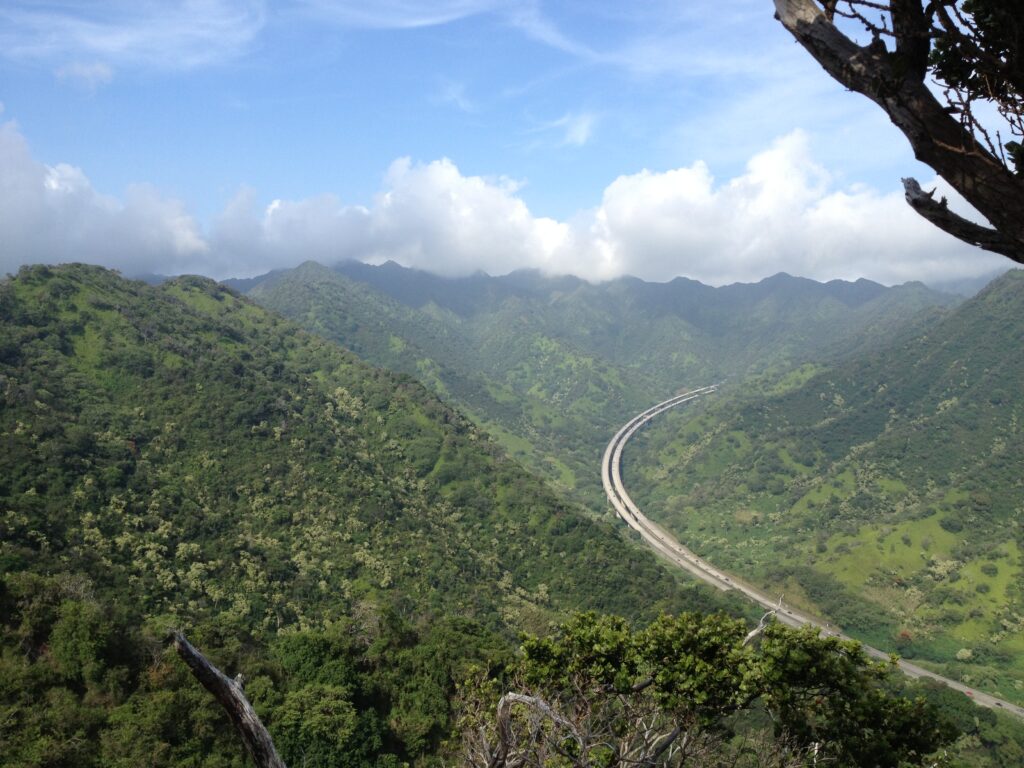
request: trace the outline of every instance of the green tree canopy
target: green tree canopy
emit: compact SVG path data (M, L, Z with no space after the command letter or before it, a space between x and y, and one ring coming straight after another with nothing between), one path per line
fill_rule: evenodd
M744 764L770 766L796 765L813 754L841 766L918 766L931 753L954 740L958 732L922 699L912 700L893 694L892 665L871 661L856 642L821 636L812 628L794 630L769 622L760 633L748 633L743 622L724 616L689 613L660 617L643 629L632 629L619 618L590 613L578 615L547 637L526 637L509 686L499 699L494 684L481 683L466 692L462 750L472 766L544 765L551 761L576 766L638 764L695 765Z

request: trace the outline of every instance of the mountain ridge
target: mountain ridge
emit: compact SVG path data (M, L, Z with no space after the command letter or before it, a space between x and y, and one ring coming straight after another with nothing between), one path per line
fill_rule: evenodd
M626 474L642 508L704 555L779 592L877 644L1018 700L1024 677L1019 617L1024 615L1021 481L1017 459L1024 450L1024 398L1019 387L1024 378L1024 270L1011 270L975 296L919 333L893 338L893 343L784 381L776 391L755 384L701 413L669 417L640 436Z
M377 364L414 375L440 395L464 408L516 457L600 511L604 500L594 469L604 443L620 421L683 386L702 384L772 366L783 367L815 357L841 354L841 345L884 341L924 310L940 311L956 302L918 284L889 289L868 281L823 284L779 274L757 284L714 288L682 277L664 284L623 277L597 286L576 278L548 278L533 270L500 277L445 278L391 263L378 267L350 261L333 267L310 264L269 276L250 287L249 296Z

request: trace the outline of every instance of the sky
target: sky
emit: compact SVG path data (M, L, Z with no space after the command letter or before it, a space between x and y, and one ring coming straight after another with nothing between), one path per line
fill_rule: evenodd
M773 18L772 0L108 0L5 0L0 6L0 275L27 263L77 261L103 264L129 275L196 273L218 278L251 276L306 261L389 261L448 275L533 268L600 281L628 274L655 281L687 276L714 284L757 280L781 271L822 280L866 277L885 283L966 279L1007 265L1003 260L960 244L922 221L903 203L901 176L935 185L934 173L914 160L906 141L873 104L833 83Z

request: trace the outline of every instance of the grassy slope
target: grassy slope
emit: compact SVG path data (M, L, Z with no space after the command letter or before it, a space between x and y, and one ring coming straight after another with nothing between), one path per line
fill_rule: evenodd
M821 369L808 367L753 394L742 394L699 412L673 414L651 428L631 451L626 480L647 510L712 559L767 584L872 641L1018 699L1024 697L1024 599L1022 592L1022 472L1024 402L1019 385L1024 379L1024 272L1012 272L923 334L847 363Z

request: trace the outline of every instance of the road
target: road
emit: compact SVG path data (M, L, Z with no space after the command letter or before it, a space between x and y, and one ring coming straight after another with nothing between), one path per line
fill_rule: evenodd
M626 444L633 435L652 419L670 409L716 391L718 385L711 385L676 395L638 414L618 431L607 446L602 459L602 482L607 496L619 516L642 537L647 544L666 559L707 583L723 591L736 590L767 610L775 611L778 620L794 628L811 624L827 635L849 640L854 639L838 631L823 620L786 604L754 586L716 567L681 544L668 532L644 516L625 490L621 475L622 454ZM896 664L910 678L931 678L963 693L979 705L1010 713L1024 720L1024 708L935 673L900 658ZM871 657L888 662L890 654L861 643L862 648Z

